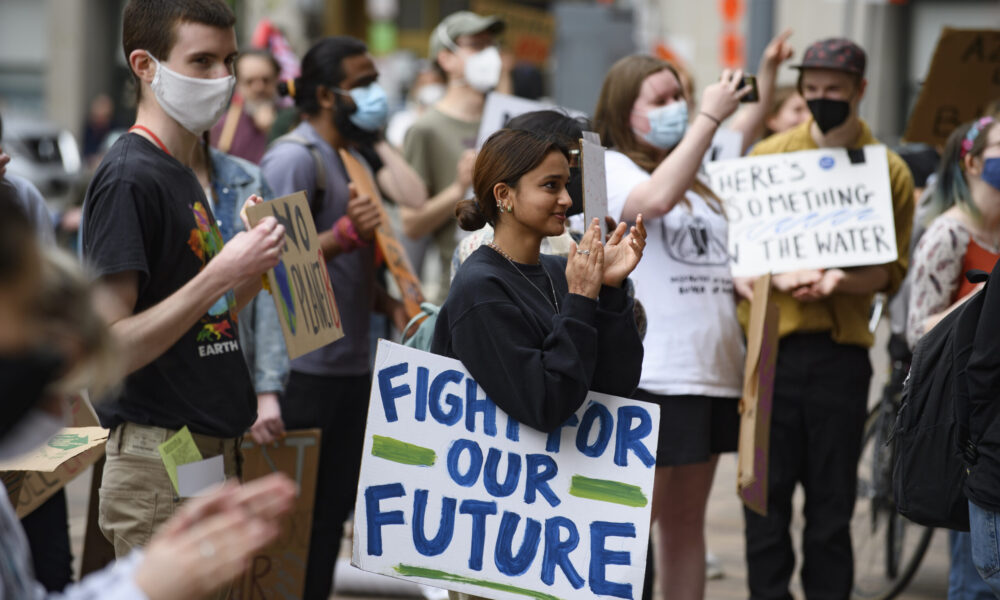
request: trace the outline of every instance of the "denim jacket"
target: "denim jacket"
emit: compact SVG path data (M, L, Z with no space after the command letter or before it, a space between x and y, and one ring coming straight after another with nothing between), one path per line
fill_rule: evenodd
M279 394L283 391L289 370L289 360L274 301L267 292L258 294L239 314L239 335L257 394L270 392ZM265 200L272 200L272 194L258 167L245 160L225 154L212 147L212 182L215 199L213 210L224 240L228 242L234 235L243 230L243 225L239 214L243 204L250 195L257 194Z

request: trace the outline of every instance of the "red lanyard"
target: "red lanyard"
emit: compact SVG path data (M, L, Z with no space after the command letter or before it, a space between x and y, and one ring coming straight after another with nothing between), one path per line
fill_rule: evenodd
M136 130L140 130L144 132L149 135L152 139L169 157L171 154L165 145L158 136L145 126L136 124L129 128L129 132Z

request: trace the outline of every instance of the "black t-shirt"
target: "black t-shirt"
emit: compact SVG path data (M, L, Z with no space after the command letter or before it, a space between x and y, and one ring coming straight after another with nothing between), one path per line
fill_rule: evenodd
M89 187L84 207L83 236L83 258L99 276L128 271L137 271L139 287L135 315L156 305L185 285L222 249L223 241L200 184L192 171L143 137L127 133L116 142L103 159ZM256 405L250 376L239 345L235 299L231 290L217 301L210 310L173 345L151 363L127 376L120 393L97 406L103 427L112 427L125 421L177 430L186 425L192 432L221 437L235 437L244 433L256 418Z

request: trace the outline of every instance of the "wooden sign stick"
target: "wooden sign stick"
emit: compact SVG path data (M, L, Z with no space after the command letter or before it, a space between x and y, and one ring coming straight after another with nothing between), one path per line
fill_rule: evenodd
M376 242L385 259L386 263L400 290L407 314L411 319L421 312L420 304L425 300L420 287L420 281L414 273L404 249L393 231L379 193L370 172L351 154L342 148L339 152L349 178L355 185L359 194L367 194L373 199L380 212L380 223L375 232Z

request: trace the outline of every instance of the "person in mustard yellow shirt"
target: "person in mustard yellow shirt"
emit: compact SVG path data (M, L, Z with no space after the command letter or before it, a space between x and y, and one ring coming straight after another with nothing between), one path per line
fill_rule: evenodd
M893 151L887 151L899 259L891 263L873 266L800 271L778 274L772 278L773 296L780 310L778 350L771 429L767 517L745 510L748 581L751 600L792 599L787 586L797 563L789 532L794 488L801 483L805 498L801 578L806 599L848 599L853 585L853 560L849 526L855 503L857 469L871 373L868 351L874 339L867 325L874 292L894 293L906 273L913 211L913 177L902 159ZM813 118L791 130L764 140L753 149L753 156L825 148L856 148L879 143L857 111L866 88L864 50L846 39L826 39L810 45L799 68L798 89L807 102ZM752 292L749 279L733 282L746 299ZM746 329L750 303L743 301L738 310L741 323Z

